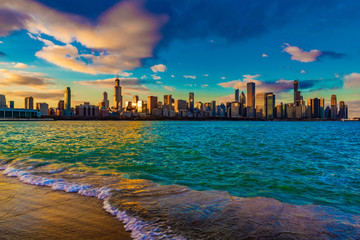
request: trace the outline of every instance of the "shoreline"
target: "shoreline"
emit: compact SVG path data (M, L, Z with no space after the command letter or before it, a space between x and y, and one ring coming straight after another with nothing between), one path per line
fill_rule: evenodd
M59 191L55 191L48 187L38 186L23 183L17 179L5 176L0 172L0 225L1 239L101 239L131 239L130 232L126 232L123 224L108 213L103 210L103 201L96 198L83 196L76 194Z

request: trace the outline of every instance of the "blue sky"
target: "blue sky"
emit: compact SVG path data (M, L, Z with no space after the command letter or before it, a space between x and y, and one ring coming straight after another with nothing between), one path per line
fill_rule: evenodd
M275 92L277 102L292 102L292 81L298 78L304 99L323 96L329 105L331 93L348 104L351 117L360 116L360 35L357 30L360 26L360 17L357 12L360 6L360 2L347 0L259 1L171 0L121 1L57 0L44 0L40 1L20 0L16 1L4 0L0 8L0 85L8 100L15 100L16 107L23 107L25 96L33 96L36 102L46 102L53 106L62 98L64 87L71 86L73 95L73 105L86 101L96 104L100 102L103 90L113 95L113 79L116 74L120 75L126 100L130 100L133 94L145 100L146 96L155 95L162 99L164 94L172 94L175 99L187 99L188 92L195 92L195 100L204 102L215 100L219 102L232 101L235 88L245 91L246 82L255 81L258 92L269 91Z

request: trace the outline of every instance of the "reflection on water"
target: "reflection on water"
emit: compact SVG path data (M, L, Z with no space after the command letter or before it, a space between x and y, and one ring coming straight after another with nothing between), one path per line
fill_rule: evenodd
M139 236L143 233L191 238L215 238L236 239L264 236L281 239L323 239L344 238L355 239L359 237L360 189L359 171L360 167L360 124L355 122L145 122L35 122L31 123L0 123L0 134L4 141L0 143L0 154L8 175L16 176L28 183L51 186L54 190L63 190L106 199L105 208L127 223L129 229L137 228Z

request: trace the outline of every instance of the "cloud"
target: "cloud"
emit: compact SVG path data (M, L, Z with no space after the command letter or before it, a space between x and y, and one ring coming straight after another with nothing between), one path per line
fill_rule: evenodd
M27 67L29 66L23 63L16 63L14 66L14 68L23 69L29 68Z
M262 55L263 59L264 58L268 57L268 55L264 53Z
M2 69L0 69L0 86L8 86L13 85L24 86L28 86L35 89L43 89L51 85L54 85L53 80L50 78L46 77L41 73L34 73L21 71L17 71Z
M360 88L360 74L358 73L350 73L352 74L345 75L343 80L345 89L346 88Z
M160 80L161 78L161 77L154 74L155 75L150 75L152 76L154 80Z
M206 84L201 85L202 88L208 87L210 85Z
M173 91L176 89L173 87L167 86L163 86L163 88L169 91Z
M133 75L133 73L125 72L123 72L118 75L125 77L129 77Z
M286 43L285 42L286 48L285 45L283 51L289 53L291 56L291 60L294 60L306 63L316 61L318 57L322 54L321 51L315 49L308 52L304 51L304 50L299 48L299 47L288 45L290 44Z
M135 78L119 78L121 87L126 91L144 92L148 92L150 90L143 84L148 83L144 80L143 80ZM109 78L111 79L107 79L99 80L101 79L96 80L80 81L76 81L73 83L81 85L99 88L113 88L115 84L115 79L113 78Z
M26 91L17 90L13 91L8 91L6 90L2 92L7 96L12 97L25 97L32 96L37 103L38 101L38 99L43 100L54 100L56 101L64 98L64 91L60 90L51 90L47 89L46 92Z
M22 28L37 36L44 35L50 36L63 44L53 44L49 40L43 41L46 46L35 54L36 56L61 67L74 71L92 74L117 74L124 70L131 70L141 66L141 59L153 57L153 49L161 38L159 31L161 27L167 20L166 16L162 15L154 15L144 10L139 1L122 1L115 5L104 13L94 22L76 15L60 12L35 1L27 0L2 0L1 6L1 10L11 17L9 20L5 18L0 21L6 28L1 28L0 34L5 35L14 30L17 30ZM90 53L82 54L79 50L87 49Z
M171 75L172 78L175 78L175 75Z
M225 77L221 77L222 80L223 78L223 80L227 78Z
M299 72L305 74L307 72L304 70L302 70Z
M224 103L224 104L228 102L232 102L235 101L235 97L234 94L230 94L232 95L222 96L224 97L219 97L217 101L219 103Z
M159 65L155 65L151 67L151 70L155 73L160 72L164 72L168 69L167 68L166 66L162 64L157 64Z
M184 75L184 78L187 78L196 79L196 76L192 75Z
M202 76L207 77L209 76L209 74L205 74Z
M0 51L0 57L6 56L6 54L5 53Z
M0 45L1 44L4 42L0 41Z

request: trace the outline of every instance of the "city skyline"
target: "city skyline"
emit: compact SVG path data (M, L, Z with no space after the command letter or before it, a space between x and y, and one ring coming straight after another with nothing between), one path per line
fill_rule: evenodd
M50 106L56 106L59 99L63 99L64 87L71 87L73 106L87 101L96 105L103 100L102 92L106 91L112 99L114 75L119 74L124 102L132 100L133 95L138 95L141 100L151 96L158 96L160 101L164 95L171 95L176 99L188 99L189 92L195 92L195 101L223 103L235 101L234 90L239 89L247 94L247 82L256 82L256 92L274 92L276 102L293 102L293 81L298 80L304 101L318 97L325 98L325 107L331 104L331 96L335 95L349 106L350 117L360 117L360 75L357 67L360 62L358 36L349 30L359 25L359 17L351 11L360 4L355 1L332 1L324 6L306 1L289 6L283 1L277 1L270 10L265 9L272 3L244 1L240 4L227 0L220 5L210 1L202 12L194 3L188 3L188 8L200 14L191 18L192 24L186 21L188 12L180 1L165 2L147 1L143 4L132 1L106 1L97 8L84 9L85 1L69 4L65 1L18 1L14 3L6 0L0 8L6 18L0 36L0 83L2 87L0 94L6 95L8 100L15 100L15 107L22 107L25 97L33 96L35 103L47 102ZM232 8L241 9L248 13L238 19L232 11L217 20L210 14ZM282 10L295 15L279 14L282 18L275 14ZM206 16L208 23L201 24L201 18ZM142 42L138 40L139 36L146 36ZM295 9L304 14L294 14ZM117 24L122 19L124 24Z

